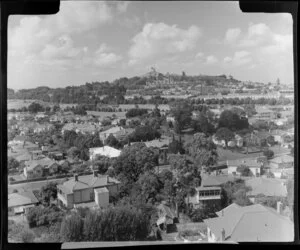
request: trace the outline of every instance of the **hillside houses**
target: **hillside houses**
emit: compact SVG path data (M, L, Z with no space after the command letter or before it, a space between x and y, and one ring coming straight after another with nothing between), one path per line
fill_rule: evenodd
M250 158L245 158L243 159L231 160L227 160L228 172L228 174L235 175L240 175L242 174L238 171L239 169L239 167L245 167L249 168L252 174L257 177L261 175L261 170L263 165L264 164L256 159Z
M110 134L112 134L117 140L121 140L125 138L127 136L134 132L134 129L126 128L126 129L120 126L113 126L115 127L111 127L111 128L104 131L101 131L99 134L100 139L103 143L107 139Z
M100 125L93 124L87 123L79 124L81 123L68 123L61 129L61 131L63 135L65 131L72 131L72 130L76 132L76 133L89 134L93 134L97 133L100 129Z

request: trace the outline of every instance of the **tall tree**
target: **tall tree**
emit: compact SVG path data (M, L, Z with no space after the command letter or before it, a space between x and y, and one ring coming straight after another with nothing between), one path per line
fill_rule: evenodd
M191 141L185 144L185 148L187 153L193 158L194 162L194 163L200 170L204 169L209 171L209 168L217 163L218 157L217 149L211 138L207 136L203 133L196 133Z
M227 148L228 146L228 142L233 139L234 139L234 134L231 130L227 128L222 127L218 129L215 135L218 141L219 140L224 140L226 145Z
M171 106L171 114L174 116L175 120L175 128L177 133L180 134L181 134L183 129L190 125L191 122L192 110L191 106L189 105L187 101L175 101Z

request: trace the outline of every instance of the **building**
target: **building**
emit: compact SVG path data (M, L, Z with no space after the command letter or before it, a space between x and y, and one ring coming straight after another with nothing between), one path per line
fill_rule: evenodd
M202 182L200 187L195 188L197 193L193 196L189 196L186 200L187 203L192 204L193 208L198 208L205 204L209 203L218 205L221 201L221 186L227 182L233 179L232 177L224 176L205 176L204 174Z
M162 230L164 230L168 233L176 230L176 226L175 224L179 222L178 218L175 211L173 211L170 207L165 204L160 204L157 208L158 213L158 217L159 217L156 223L158 227Z
M96 159L97 156L105 156L110 158L114 158L119 156L121 154L121 150L119 150L109 146L104 146L102 147L90 148L89 151L90 159L91 161Z
M103 143L107 139L110 134L112 134L116 139L121 140L134 131L134 129L124 129L124 128L120 126L116 126L104 131L103 131L99 133L100 139Z
M14 215L21 214L25 213L26 214L30 208L36 206L39 202L32 192L33 191L25 191L27 192L18 193L14 193L8 194L8 213Z
M37 178L50 174L55 174L58 170L59 165L54 161L47 157L46 157L39 159L35 160L31 160L26 162L25 161L24 174L27 179L33 178Z
M251 187L251 190L246 194L253 203L257 202L256 201L256 197L260 195L263 195L269 197L273 197L271 196L278 197L286 197L287 195L287 190L286 186L284 182L280 180L272 178L265 178L259 177L261 178L254 178L247 180L246 181L246 185Z
M241 174L237 171L239 167L248 167L254 176L256 176L256 177L261 175L261 169L263 165L264 164L256 159L258 158L252 159L254 158L246 158L242 159L232 160L227 160L228 172L228 174L235 175L239 175Z
M269 166L272 170L272 168L279 169L291 168L294 167L294 157L289 155L282 155L269 160Z
M224 242L228 241L239 242L285 242L294 241L294 224L286 217L282 215L282 210L280 208L282 204L278 203L278 207L277 211L271 208L265 207L259 204L252 205L250 206L240 207L236 205L231 205L217 213L219 217L203 220L207 226L207 232L208 242Z
M106 175L99 175L95 172L91 175L80 176L76 175L71 179L67 181L62 184L57 186L58 190L58 197L59 205L68 208L74 208L74 206L83 205L90 203L94 205L103 206L107 205L107 188L109 196L118 194L119 188L119 181Z

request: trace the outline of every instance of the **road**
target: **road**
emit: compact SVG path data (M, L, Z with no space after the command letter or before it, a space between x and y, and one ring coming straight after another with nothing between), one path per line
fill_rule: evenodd
M45 180L33 182L31 182L16 184L8 185L8 193L13 193L11 192L15 189L19 191L19 192L21 191L38 190L43 186L50 182L58 182L59 184L65 181L65 178L61 178L59 179Z

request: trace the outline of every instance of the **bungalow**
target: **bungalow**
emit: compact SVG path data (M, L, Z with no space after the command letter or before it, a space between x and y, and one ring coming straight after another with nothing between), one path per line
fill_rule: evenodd
M294 167L294 157L289 155L282 155L269 160L269 167L275 169L290 168Z
M117 157L121 154L121 150L119 150L109 146L103 146L105 147L101 147L91 148L89 150L90 160L92 161L96 159L97 156L105 156L111 158Z
M47 157L44 157L44 158L36 160L32 160L25 162L24 173L24 174L28 179L33 178L37 178L47 174L53 174L57 172L58 170L58 164L54 161Z
M286 217L282 215L281 203L278 203L277 211L271 208L265 207L259 204L242 207L235 205L231 205L217 213L219 217L203 220L207 226L207 232L208 242L282 242L294 241L294 224Z
M15 136L12 142L12 144L24 144L28 139L28 137L19 135Z
M12 193L8 195L8 213L11 214L15 215L19 214L24 213L26 214L30 208L36 206L39 202L35 196L32 191L25 191L27 192L17 193Z
M58 192L58 201L60 206L65 207L70 209L75 207L79 205L87 205L91 203L100 207L107 207L109 200L109 196L114 195L118 193L119 189L120 182L115 179L105 175L99 175L95 172L91 175L80 176L76 175L71 179L57 186Z
M261 169L263 165L264 164L256 159L250 158L245 158L243 159L231 160L227 160L228 172L228 174L237 175L241 174L237 171L239 167L240 167L244 166L249 168L254 176L260 176L261 174Z

